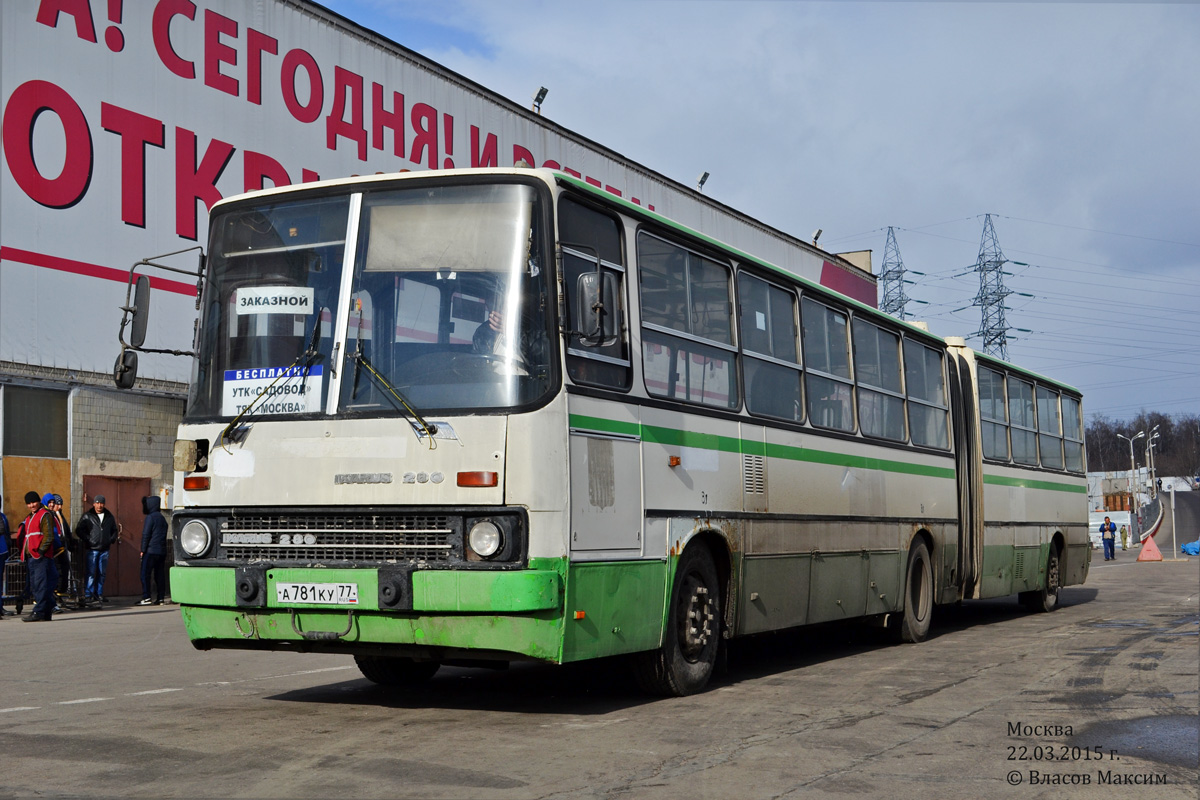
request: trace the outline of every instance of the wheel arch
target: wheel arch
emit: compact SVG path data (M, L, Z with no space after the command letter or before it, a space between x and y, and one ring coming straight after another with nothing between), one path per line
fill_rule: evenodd
M908 545L902 555L902 564L906 567L908 557L917 543L921 541L925 544L930 557L930 563L932 569L935 589L934 594L934 601L936 605L941 599L936 588L944 583L942 572L943 568L941 556L935 545L936 538L926 525L918 525L909 538ZM903 574L900 580L904 580Z
M717 529L709 527L700 529L686 541L679 552L680 557L690 547L703 547L709 551L717 571L718 583L721 593L721 607L724 613L726 626L728 626L732 593L733 563L732 545L725 533Z
M1069 551L1066 545L1066 537L1062 531L1056 529L1050 538L1049 547L1057 551L1059 560L1060 580L1061 582L1061 576L1067 574Z

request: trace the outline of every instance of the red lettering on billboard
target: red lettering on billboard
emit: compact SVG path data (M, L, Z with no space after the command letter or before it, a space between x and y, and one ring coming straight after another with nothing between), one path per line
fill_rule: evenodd
M114 53L123 51L124 45L124 37L119 27L121 23L123 13L122 0L108 0L108 19L115 24L105 28L105 42L108 48Z
M276 160L263 154L251 151L243 151L243 162L244 190L248 192L266 188L263 180L269 180L274 187L286 186L291 184L291 180L285 168Z
M101 103L101 124L104 129L121 136L121 219L125 224L145 228L146 173L145 164L145 146L165 147L165 127L162 121L107 103Z
M309 183L321 180L320 175L315 171L307 169L302 169L302 183Z
M411 114L411 120L414 133L412 148L408 160L420 164L428 152L427 165L429 169L437 169L438 163L438 135L437 110L428 104L418 103L413 106Z
M274 38L252 28L247 28L247 98L249 102L261 105L262 91L262 56L264 52L273 55L278 54L278 41Z
M496 134L492 133L487 134L482 149L480 148L479 139L480 130L478 126L471 125L471 164L473 168L498 166L498 140Z
M364 81L362 76L335 65L334 75L333 106L326 119L327 149L337 151L337 138L341 136L349 139L357 144L357 156L360 161L365 161L367 157L367 135L364 123L364 97L363 93ZM350 122L345 119L348 106L350 114Z
M232 156L235 149L232 145L215 139L210 142L201 160L197 163L197 138L194 132L177 127L175 139L176 159L176 232L179 236L193 240L197 239L196 201L201 199L209 209L222 198L216 183Z
M536 160L530 150L520 145L513 145L513 160L512 162L514 166L518 165L523 161L529 166L536 164Z
M189 0L160 0L153 13L152 20L152 35L155 48L160 60L170 71L178 76L189 80L195 78L195 65L178 55L170 41L170 26L174 16L182 16L194 22L197 7Z
M205 85L236 97L239 93L239 84L236 79L219 71L222 63L233 66L237 65L237 52L235 48L221 41L222 36L236 38L238 33L238 23L234 20L210 10L205 10L204 81Z
M448 113L444 113L442 126L444 141L444 150L446 157L443 161L443 169L453 169L455 165L451 156L453 156L453 116Z
M74 18L77 37L95 44L97 40L89 0L42 0L35 21L55 29L58 25L60 14L66 14Z
M83 199L90 183L93 161L93 150L89 127L83 112L67 92L57 85L45 81L33 80L20 85L12 93L5 108L2 123L2 141L9 170L18 186L34 201L49 208L69 208ZM33 151L35 125L44 112L50 112L57 117L65 133L65 156L62 170L57 177L45 177L36 166Z
M303 123L311 123L319 118L323 104L324 89L319 66L312 55L303 50L293 49L284 56L281 73L281 86L285 104L294 118ZM296 74L301 68L307 73L309 88L307 103L300 102L296 93Z
M384 104L384 87L378 83L372 83L372 147L377 150L384 150L384 128L391 129L393 136L393 154L403 158L405 151L405 128L404 124L405 96L398 92L392 92L392 107L389 111Z

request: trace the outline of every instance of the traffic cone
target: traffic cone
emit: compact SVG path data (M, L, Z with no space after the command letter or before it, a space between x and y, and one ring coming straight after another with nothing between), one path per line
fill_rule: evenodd
M1136 560L1140 562L1145 561L1162 561L1163 559L1160 551L1155 542L1153 537L1147 537L1142 544L1141 551Z

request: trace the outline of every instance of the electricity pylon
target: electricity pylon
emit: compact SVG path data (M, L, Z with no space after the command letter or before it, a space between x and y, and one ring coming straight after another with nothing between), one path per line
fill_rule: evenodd
M883 261L880 276L883 282L883 300L880 307L882 311L893 315L902 320L907 319L906 306L909 299L904 290L904 282L905 268L897 246L893 228L889 226Z
M986 214L980 249L975 269L980 275L980 288L972 304L982 308L981 328L976 334L982 337L983 351L987 354L1004 360L1008 360L1007 343L1007 332L1011 329L1005 319L1005 300L1012 292L1003 285L1003 265L1007 262L1000 248L990 214Z

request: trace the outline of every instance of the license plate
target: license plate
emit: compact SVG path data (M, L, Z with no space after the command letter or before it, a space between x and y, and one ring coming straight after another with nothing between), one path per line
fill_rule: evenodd
M276 583L276 595L278 603L303 604L351 605L358 605L358 586L353 583L282 583Z

